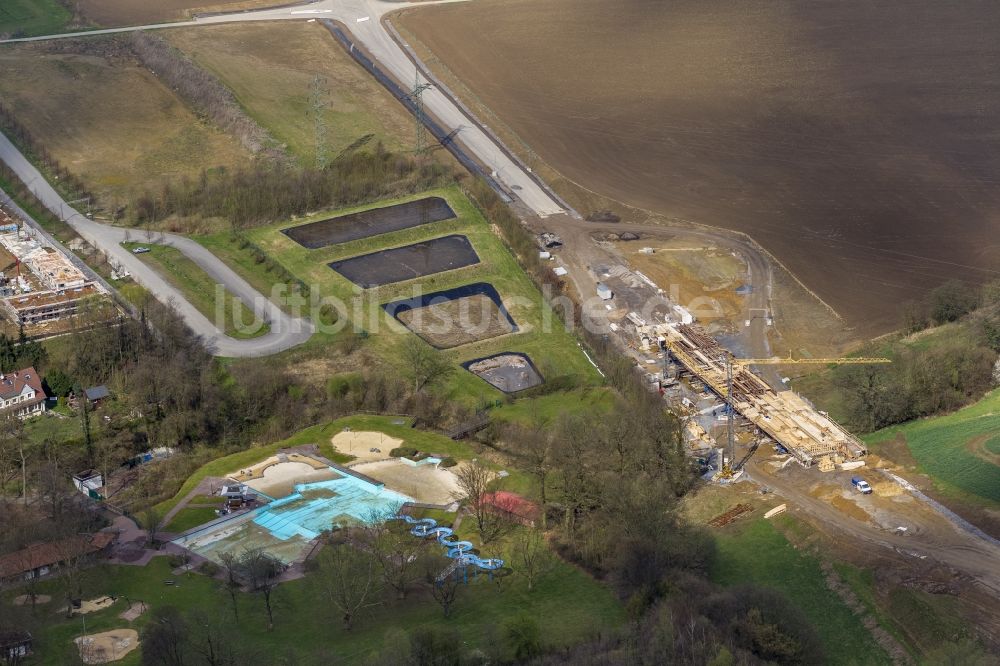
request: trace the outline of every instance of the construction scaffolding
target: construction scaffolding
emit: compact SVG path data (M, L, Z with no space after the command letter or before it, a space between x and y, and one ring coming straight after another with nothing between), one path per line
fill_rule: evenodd
M14 325L24 326L29 334L50 334L54 331L48 324L80 314L94 303L107 298L107 291L99 284L90 280L59 248L51 246L47 241L7 211L0 209L0 269L0 308Z
M696 376L738 413L785 448L804 465L810 466L827 457L840 457L844 459L854 459L867 455L867 449L863 443L823 413L815 409L796 393L788 390L777 392L762 379L752 372L698 325L666 324L654 328L669 353L686 369Z

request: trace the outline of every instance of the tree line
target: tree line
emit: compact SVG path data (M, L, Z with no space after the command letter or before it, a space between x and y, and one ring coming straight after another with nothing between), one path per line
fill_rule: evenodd
M252 154L275 162L286 162L289 158L269 132L248 115L242 108L231 91L216 77L192 61L162 38L143 31L136 31L129 36L131 49L142 63L189 104L195 112L238 140Z
M419 162L408 156L388 152L380 142L371 150L344 155L323 169L292 167L259 163L233 170L224 170L210 176L204 171L199 179L183 178L171 184L165 184L158 193L146 192L135 200L128 214L130 222L137 224L152 222L172 215L214 217L227 219L234 229L244 229L319 210L348 206L432 188L452 181L454 176L449 168L433 162Z
M891 365L841 366L832 371L831 382L841 394L848 424L858 430L868 432L913 419L952 411L978 399L986 392L998 384L997 362L1000 351L1000 282L991 282L979 288L953 279L932 291L923 299L906 304L902 311L904 336L889 342L888 356L894 361ZM947 333L931 329L945 324L952 327ZM924 336L922 341L915 336Z

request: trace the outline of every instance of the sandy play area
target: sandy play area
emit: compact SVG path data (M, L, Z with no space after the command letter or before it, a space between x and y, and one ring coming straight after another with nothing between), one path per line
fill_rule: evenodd
M31 595L26 594L15 597L12 602L15 606L33 605L31 604L39 605L47 603L51 601L51 596L42 594L36 594L33 603L32 600Z
M450 469L439 468L432 464L413 466L405 463L398 459L393 459L354 465L351 469L385 484L386 488L408 496L421 503L448 504L456 500L461 493L456 476Z
M89 600L82 600L79 608L75 608L71 611L75 615L83 615L102 610L112 605L116 599L108 596L101 597ZM62 613L66 612L65 606L57 612Z
M374 431L343 431L338 433L331 439L331 443L336 450L341 453L354 456L360 462L379 460L383 460L388 457L389 451L403 444L403 440L389 436L383 433ZM374 452L370 449L379 449Z
M308 458L309 462L302 461L274 462L264 468L259 476L245 482L247 486L273 498L281 498L293 493L295 485L339 478L341 476L327 465Z
M102 664L120 660L139 646L138 633L133 629L122 628L101 633L78 637L73 640L78 646L81 659L88 664Z

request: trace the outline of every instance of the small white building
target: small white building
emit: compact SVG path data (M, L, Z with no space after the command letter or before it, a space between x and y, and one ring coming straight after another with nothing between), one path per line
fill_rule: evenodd
M694 316L685 308L679 305L674 305L672 308L678 318L682 324L692 324L695 320Z
M596 286L597 295L603 300L611 300L614 296L613 292L607 285L602 282L598 282Z
M98 494L98 491L104 486L102 474L98 470L89 469L74 475L72 478L74 485L81 493L92 497Z

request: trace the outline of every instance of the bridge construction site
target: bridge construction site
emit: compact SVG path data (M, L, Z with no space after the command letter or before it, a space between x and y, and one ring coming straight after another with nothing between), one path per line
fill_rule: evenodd
M866 446L824 413L815 409L797 394L790 390L776 391L748 368L749 363L736 358L703 329L695 324L667 323L650 327L650 331L677 362L703 382L735 411L783 447L803 465L810 466L825 461L836 462L860 458L867 454Z

